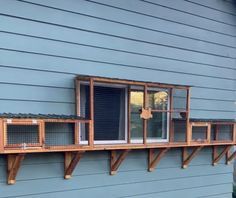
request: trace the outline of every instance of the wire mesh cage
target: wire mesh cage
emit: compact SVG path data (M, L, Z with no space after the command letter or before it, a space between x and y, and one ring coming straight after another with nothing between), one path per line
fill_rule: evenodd
M40 146L40 128L38 124L26 124L20 123L22 124L6 124L5 141L5 147L18 147L25 148L29 146Z
M75 144L75 123L57 122L46 122L45 125L45 146L67 146Z

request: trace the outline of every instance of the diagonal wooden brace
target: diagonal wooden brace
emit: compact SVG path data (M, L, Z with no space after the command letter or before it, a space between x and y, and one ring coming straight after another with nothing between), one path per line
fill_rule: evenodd
M119 152L119 156L118 153L118 151L112 150L114 151L111 151L110 169L110 175L114 175L116 174L119 167L126 157L128 153L131 150L122 150Z
M230 151L230 149L226 154L226 164L229 165L232 160L236 157L236 152L235 150L232 154Z
M13 185L11 184L15 184L16 180L16 177L20 167L21 163L23 160L25 156L25 154L9 154L7 157L7 164L8 178L7 183Z
M184 169L188 167L188 166L192 160L199 152L203 147L201 146L197 146L199 147L194 147L192 152L189 154L188 155L187 147L184 147L182 151L182 168L184 168Z
M155 170L155 168L162 158L170 148L160 148L162 149L158 149L160 150L156 156L155 155L155 149L149 149L148 167L148 171L151 172Z
M85 152L65 152L64 169L65 167L64 174L64 178L66 179L70 179L72 176L72 174L76 166L80 160L82 156L82 154Z
M222 151L218 154L217 149L218 146L213 146L212 160L212 164L213 166L217 165L217 164L221 159L224 155L226 155L227 152L231 149L231 145L227 146L225 146Z

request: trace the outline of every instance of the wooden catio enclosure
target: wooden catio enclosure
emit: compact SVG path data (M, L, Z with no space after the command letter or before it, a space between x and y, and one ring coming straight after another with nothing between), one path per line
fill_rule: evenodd
M111 150L110 171L111 176L115 174L128 153L133 149L146 149L149 151L148 160L148 170L152 172L166 152L172 148L182 148L182 167L186 169L188 165L201 149L205 147L212 147L212 164L215 165L225 155L227 164L236 156L236 152L231 153L231 149L236 143L236 127L235 120L199 119L194 119L190 118L190 86L164 84L153 82L144 82L88 76L79 76L75 79L76 89L76 116L55 115L13 114L1 114L0 121L0 153L7 155L8 165L8 184L14 184L22 160L27 153L48 152L65 152L65 171L64 175L65 179L70 178L74 169L85 151L106 150Z

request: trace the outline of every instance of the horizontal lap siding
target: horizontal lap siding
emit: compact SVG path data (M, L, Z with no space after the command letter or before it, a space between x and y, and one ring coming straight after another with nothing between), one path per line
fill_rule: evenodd
M92 197L95 195L98 197L137 197L148 196L172 197L175 195L183 195L184 191L189 197L206 196L211 194L222 193L229 193L231 190L232 170L232 166L225 166L223 160L215 167L210 166L211 151L205 148L192 162L189 168L185 170L181 169L181 155L180 150L173 150L166 155L160 163L157 170L151 173L147 172L147 152L141 151L134 151L129 154L127 158L121 166L119 172L116 176L109 176L109 152L98 152L85 154L77 167L71 180L63 180L63 154L34 154L28 156L23 163L17 179L17 184L13 186L7 186L4 179L0 180L1 193L0 197L65 197L63 196L75 197L79 196L86 197ZM1 178L5 178L5 165L3 159L0 165L1 174Z
M27 113L44 113L75 114L74 78L78 74L95 75L108 77L168 83L192 85L191 96L191 117L200 118L235 118L236 62L236 32L235 9L232 3L214 0L209 1L181 0L174 1L148 0L113 1L105 0L83 1L72 0L68 1L62 0L55 1L39 0L12 1L0 0L0 108L2 112ZM143 151L132 151L120 168L118 175L113 177L109 176L109 152L98 152L85 154L76 170L72 179L67 181L63 180L63 154L39 154L27 155L19 174L17 184L13 186L5 185L6 171L5 158L0 155L0 197L30 197L34 198L75 197L140 197L145 198L158 197L165 198L186 196L190 198L197 197L230 198L232 189L232 166L225 166L223 159L217 167L210 166L212 152L208 149L204 149L193 161L188 169L182 171L180 150L174 150L168 153L159 165L157 170L152 173L147 173L147 153Z

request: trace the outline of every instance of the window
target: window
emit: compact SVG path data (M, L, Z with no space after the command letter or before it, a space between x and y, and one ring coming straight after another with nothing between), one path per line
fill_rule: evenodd
M127 86L123 85L102 84L97 83L94 87L94 139L95 143L99 144L108 143L127 143ZM81 115L85 117L89 117L89 85L83 82L80 87L81 93L80 97L81 111ZM81 129L82 133L81 134L81 140L85 142L88 140L88 133L85 129Z
M173 130L171 126L176 119L185 119L187 124L188 111L187 106L187 87L181 87L169 85L164 86L156 83L148 83L114 79L108 79L96 77L77 77L77 114L87 119L91 119L93 123L92 128L93 132L91 137L90 129L84 125L81 125L79 131L80 143L84 144L88 144L90 136L94 144L117 144L124 143L141 144L163 142L167 142L172 138L173 140ZM142 117L146 114L149 117Z
M147 142L154 142L167 141L168 137L168 112L169 107L168 90L157 88L156 87L148 88L147 93L147 103L145 106L144 102L145 98L144 93L144 88L141 86L131 86L130 100L131 106L131 143L141 143L143 140L143 133L144 129L143 124L144 126L143 120L140 116L141 110L146 106L151 109L152 117L147 122Z

